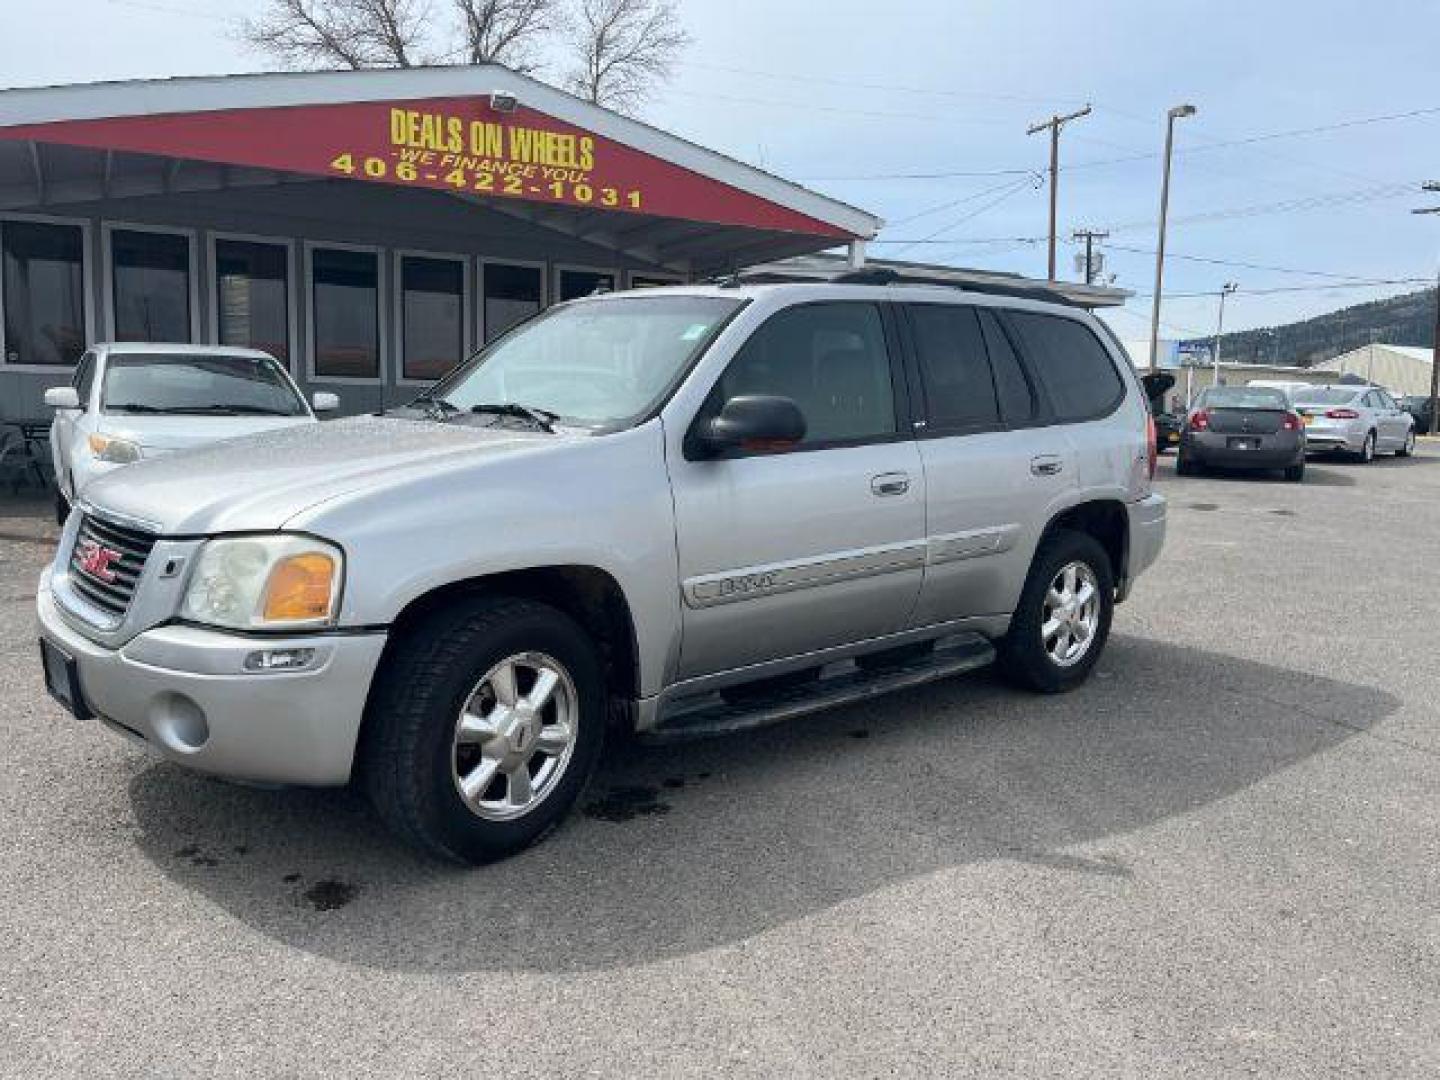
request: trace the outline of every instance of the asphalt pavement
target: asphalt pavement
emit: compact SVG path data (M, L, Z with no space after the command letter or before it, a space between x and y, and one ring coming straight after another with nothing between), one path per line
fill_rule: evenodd
M498 866L468 872L426 862L389 839L361 800L346 793L244 788L193 776L64 713L44 695L34 644L32 585L54 538L39 509L0 505L0 1044L0 1074L17 1077L200 1076L788 1076L1436 1076L1440 1071L1440 668L1435 612L1440 556L1440 444L1409 461L1314 463L1303 485L1241 477L1181 479L1161 466L1172 526L1164 558L1117 614L1114 637L1091 683L1063 698L1026 697L982 673L740 738L613 753L576 817L544 845Z

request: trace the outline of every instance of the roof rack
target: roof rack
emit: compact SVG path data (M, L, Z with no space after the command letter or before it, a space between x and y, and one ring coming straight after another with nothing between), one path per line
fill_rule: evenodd
M749 271L740 271L710 279L709 283L725 288L736 288L746 285L785 284L838 284L864 286L897 286L920 285L953 289L967 292L1035 300L1080 308L1092 307L1062 289L1019 278L1013 283L997 280L964 279L924 273L901 272L892 267L875 266L834 271L803 271L789 272L771 267Z

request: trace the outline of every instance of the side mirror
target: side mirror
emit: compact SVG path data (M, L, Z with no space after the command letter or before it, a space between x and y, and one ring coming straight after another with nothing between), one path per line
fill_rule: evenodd
M80 398L76 388L69 386L60 386L45 389L43 401L46 405L57 410L77 410L81 408Z
M805 439L806 422L797 404L788 397L765 395L741 395L728 400L718 415L698 423L692 430L690 440L697 457L714 457L731 450L771 452L791 449Z
M312 407L314 412L319 413L333 412L339 410L340 404L338 396L331 392L315 392L312 397Z

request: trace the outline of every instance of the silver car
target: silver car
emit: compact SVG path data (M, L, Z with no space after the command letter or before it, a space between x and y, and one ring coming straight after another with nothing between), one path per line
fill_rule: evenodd
M1386 390L1371 386L1331 385L1311 387L1295 392L1294 405L1305 425L1309 453L1342 452L1352 455L1356 460L1369 463L1379 451L1405 457L1414 453L1416 436L1414 417L1399 405Z
M86 488L37 591L47 686L67 706L191 769L256 781L338 786L358 776L386 823L420 848L471 863L505 856L546 834L574 803L615 727L666 740L735 732L997 662L1016 685L1051 694L1081 685L1104 649L1113 608L1160 553L1166 502L1152 488L1156 448L1145 394L1121 349L1091 314L1035 297L902 285L738 283L593 296L554 307L498 340L406 409L262 435L130 466Z

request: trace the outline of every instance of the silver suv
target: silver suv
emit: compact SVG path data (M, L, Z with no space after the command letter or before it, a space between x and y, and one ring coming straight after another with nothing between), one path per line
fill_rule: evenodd
M1106 641L1113 608L1162 548L1166 504L1151 488L1156 446L1146 397L1120 347L1097 320L1048 296L895 283L734 283L595 296L555 307L505 336L403 410L252 437L142 463L95 482L71 516L37 594L48 688L70 708L197 770L246 780L317 785L363 784L387 824L417 845L446 858L478 863L518 851L555 825L578 797L609 733L673 739L734 732L996 662L1015 684L1042 693L1070 690L1089 675Z

